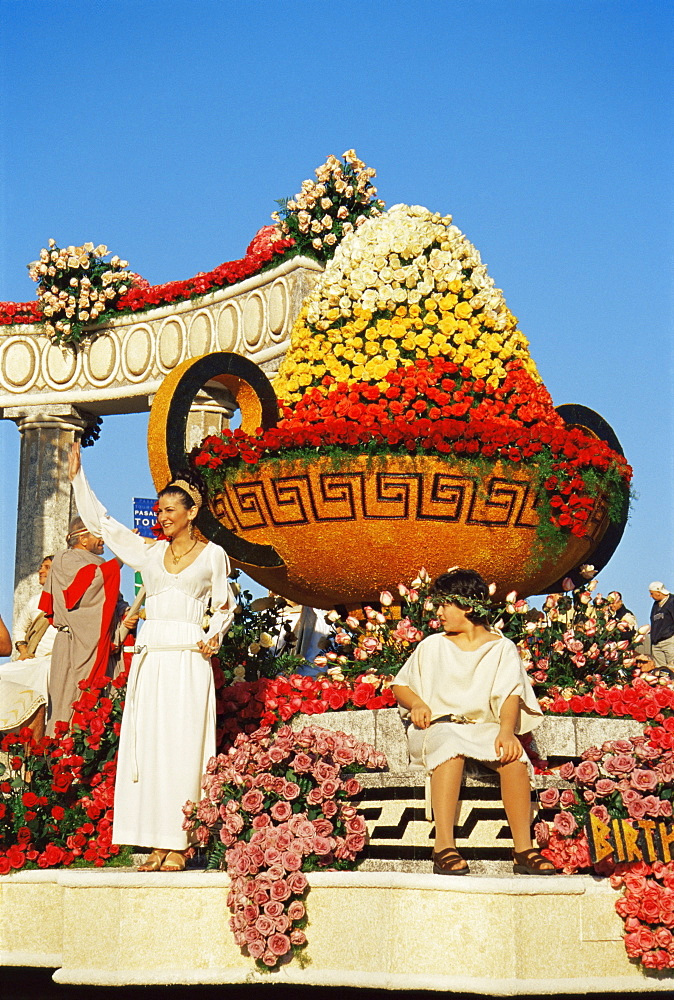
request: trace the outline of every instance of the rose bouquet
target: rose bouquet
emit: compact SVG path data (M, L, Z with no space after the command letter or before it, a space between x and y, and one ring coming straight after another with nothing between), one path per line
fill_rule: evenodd
M555 712L567 710L559 703L614 685L624 686L639 676L636 661L644 636L644 629L636 630L634 620L617 620L612 617L610 607L601 594L593 595L592 581L590 586L582 586L564 594L547 595L541 612L536 613L526 600L518 600L515 591L508 595L500 620L504 633L517 644L537 694L543 706Z
M30 277L39 284L37 292L45 322L45 329L55 342L77 346L83 338L85 326L96 323L105 312L111 309L119 298L134 284L147 284L143 279L127 270L128 263L114 254L108 263L103 259L110 255L106 246L87 243L79 247L60 248L50 238L49 248L40 250L40 259L28 265Z
M536 825L536 837L545 855L566 873L591 864L585 827L591 813L605 824L612 819L667 819L672 817L672 800L674 796L674 751L658 748L645 736L606 742L600 747L591 747L584 751L579 765L567 761L559 770L559 776L573 783L573 787L564 789L548 788L539 794L540 805L547 809L559 808L551 827L545 822Z
M302 183L300 192L292 199L278 199L280 209L271 216L277 222L279 235L294 242L294 253L302 253L322 261L333 257L337 245L343 237L359 228L367 218L380 215L384 204L375 198L377 191L370 181L377 174L373 168L367 168L352 148L344 153L341 161L333 155L329 156L324 164L315 170L317 181L306 180Z
M543 854L567 874L592 865L585 825L591 813L606 825L613 819L627 820L631 825L640 824L652 830L656 822L672 819L674 793L674 752L671 748L674 722L649 730L647 736L608 742L585 751L578 766L568 761L559 771L561 777L572 782L572 788L547 788L538 795L543 808L559 808L550 827L546 821L536 824L536 837ZM651 864L640 858L626 862L611 854L594 867L599 873L610 874L612 886L626 890L616 903L616 910L625 922L625 946L628 955L648 968L674 968L674 865L657 860Z
M209 867L225 867L232 880L227 902L232 912L230 924L236 942L263 967L273 967L292 958L292 952L306 944L304 899L308 886L305 871L351 868L366 842L366 824L350 800L360 792L360 785L352 775L355 771L384 769L387 759L373 748L346 735L310 727L296 733L284 725L274 733L267 728L238 736L229 752L212 759L203 780L205 797L198 803L186 803L184 828L193 832L197 843L208 850Z

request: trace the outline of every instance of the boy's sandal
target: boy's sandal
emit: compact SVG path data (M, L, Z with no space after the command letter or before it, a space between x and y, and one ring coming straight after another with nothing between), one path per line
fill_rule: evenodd
M519 852L513 850L512 854L513 860L513 873L518 874L541 875L552 875L557 874L557 870L552 863L541 854L538 850L533 848Z
M185 855L179 852L172 851L168 851L161 866L161 871L172 871L176 872L185 870L186 864L186 860Z
M437 853L433 852L432 856L433 866L433 873L443 875L454 875L459 876L469 874L470 868L463 858L455 848L447 848ZM456 867L459 862L463 863Z

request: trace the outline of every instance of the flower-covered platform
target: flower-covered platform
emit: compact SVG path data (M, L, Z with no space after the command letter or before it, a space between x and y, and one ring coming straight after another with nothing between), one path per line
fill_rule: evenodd
M61 983L99 985L253 983L438 990L503 995L633 992L671 990L671 979L660 973L644 973L625 953L622 922L615 911L615 893L606 881L583 876L471 876L455 879L419 873L383 872L311 872L310 965L292 962L271 973L260 973L236 946L228 927L227 875L219 872L150 873L110 870L27 871L4 877L0 883L0 958L4 964L55 968L54 979Z

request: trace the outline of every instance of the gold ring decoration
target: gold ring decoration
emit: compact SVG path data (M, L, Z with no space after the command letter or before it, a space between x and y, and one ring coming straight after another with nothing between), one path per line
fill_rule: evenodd
M276 425L278 410L275 393L264 372L255 364L241 355L229 352L217 352L186 360L164 379L153 400L148 427L148 450L151 475L158 491L189 465L186 444L187 421L191 406L199 390L209 381L217 382L230 391L242 413L242 430L251 434L259 427L267 429ZM234 533L216 519L206 505L200 509L194 523L201 535L221 545L236 563L261 567L282 567L283 561L271 545L253 542Z

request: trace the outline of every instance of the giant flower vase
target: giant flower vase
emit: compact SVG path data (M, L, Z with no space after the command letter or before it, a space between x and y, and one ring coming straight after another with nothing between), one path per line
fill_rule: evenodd
M555 409L516 322L473 247L447 217L399 205L384 216L368 219L343 239L299 313L288 350L273 387L261 369L243 357L223 352L185 361L163 382L152 407L149 443L152 472L158 488L190 460L206 478L212 500L196 521L203 534L224 545L234 562L262 584L298 603L325 607L377 601L380 592L412 577L422 564L435 576L455 564L474 567L496 584L499 597L514 588L522 595L546 591L590 558L599 568L608 561L623 531L628 506L630 471L611 428L596 414L579 405ZM198 391L208 380L222 383L239 402L242 427L207 439L188 457L184 448L187 414Z

